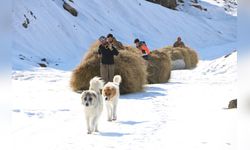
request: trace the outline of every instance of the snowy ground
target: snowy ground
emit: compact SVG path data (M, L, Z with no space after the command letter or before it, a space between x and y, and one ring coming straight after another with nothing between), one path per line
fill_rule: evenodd
M13 146L15 150L23 149L28 150L70 150L113 149L165 149L178 150L182 149L203 150L228 150L235 149L236 145L236 110L226 110L229 100L236 98L236 81L237 53L234 53L226 58L223 57L212 61L201 61L196 69L192 70L173 71L170 83L162 84L146 85L145 91L138 93L125 95L121 96L118 107L118 120L114 122L107 122L105 108L100 121L100 133L96 133L92 135L87 135L84 117L83 108L80 101L80 95L71 91L69 85L69 80L71 72L51 69L37 69L34 71L13 71L12 75L13 103L12 115L13 117L12 126Z

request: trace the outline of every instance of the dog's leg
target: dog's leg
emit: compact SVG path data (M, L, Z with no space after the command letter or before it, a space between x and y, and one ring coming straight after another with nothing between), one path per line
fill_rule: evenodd
M91 126L90 125L91 134L95 129L96 121L95 117L93 118L92 118L90 122Z
M86 117L87 131L88 129L87 134L91 134L92 133L90 127L90 118L88 117Z
M113 121L117 120L117 104L114 104L113 109Z
M96 117L95 120L95 126L94 130L95 132L99 132L98 127L98 123L99 117Z
M91 128L92 132L98 132L98 117L94 117L91 122L92 124L92 130Z
M108 104L106 105L107 109L108 121L112 121L112 109L110 105L111 104Z

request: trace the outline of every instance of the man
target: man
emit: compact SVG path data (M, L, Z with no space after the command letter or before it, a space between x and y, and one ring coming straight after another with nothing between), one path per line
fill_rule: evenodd
M173 47L181 47L181 48L185 47L184 41L183 43L181 37L178 37L176 42L174 43Z
M123 44L119 41L117 41L115 37L110 33L107 35L107 39L108 43L113 45L117 50L120 50L124 49L124 48Z
M115 69L114 62L114 55L116 55L116 57L119 53L116 48L108 43L106 38L103 36L102 35L99 39L99 40L101 43L100 47L99 45L98 54L101 59L100 70L101 76L106 83L110 81L111 82L113 81L114 73L114 67Z
M135 43L137 48L140 50L141 50L142 54L142 57L147 60L148 60L148 56L150 53L150 51L147 46L145 42L144 41L140 41L138 38L134 40L134 44Z

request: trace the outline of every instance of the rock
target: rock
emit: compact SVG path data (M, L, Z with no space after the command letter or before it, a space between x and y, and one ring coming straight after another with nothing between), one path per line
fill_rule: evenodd
M77 16L78 14L77 10L68 4L69 3L64 2L63 7L64 9L68 11L68 12L74 16Z
M22 26L25 28L28 28L28 24L25 22L27 21L23 22Z
M41 59L41 61L47 62L46 58L42 58L44 59Z
M153 3L159 4L163 6L171 9L175 9L177 6L177 1L175 0L145 0Z
M235 100L231 100L229 103L228 108L229 109L237 108L237 99L233 99Z
M40 67L47 67L47 65L42 63L38 63Z

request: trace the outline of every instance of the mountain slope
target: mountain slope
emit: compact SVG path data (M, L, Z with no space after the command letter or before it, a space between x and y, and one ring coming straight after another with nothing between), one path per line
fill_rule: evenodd
M236 43L236 17L226 14L220 7L206 3L211 9L206 12L200 12L196 15L182 11L176 11L168 9L159 5L142 0L129 0L125 1L119 0L113 1L97 0L93 1L83 0L74 0L74 3L66 1L78 10L78 15L76 18L63 9L63 0L52 0L48 1L38 0L34 1L28 0L20 0L14 2L13 13L13 35L13 40L12 61L13 69L21 70L39 66L38 63L42 63L42 59L46 58L46 65L55 68L67 70L72 68L78 64L89 46L94 41L101 35L105 35L111 32L121 41L126 44L132 44L134 39L138 37L143 40L145 40L151 49L159 48L167 45L171 45L175 40L177 36L181 36L187 45L196 49L200 54L201 59L213 59L229 52L235 49L235 44L230 45L228 49L221 47L220 53L215 52L218 50L209 49L208 47L224 45L230 43ZM29 23L26 29L22 24L27 22L27 18ZM189 8L193 10L197 8Z

